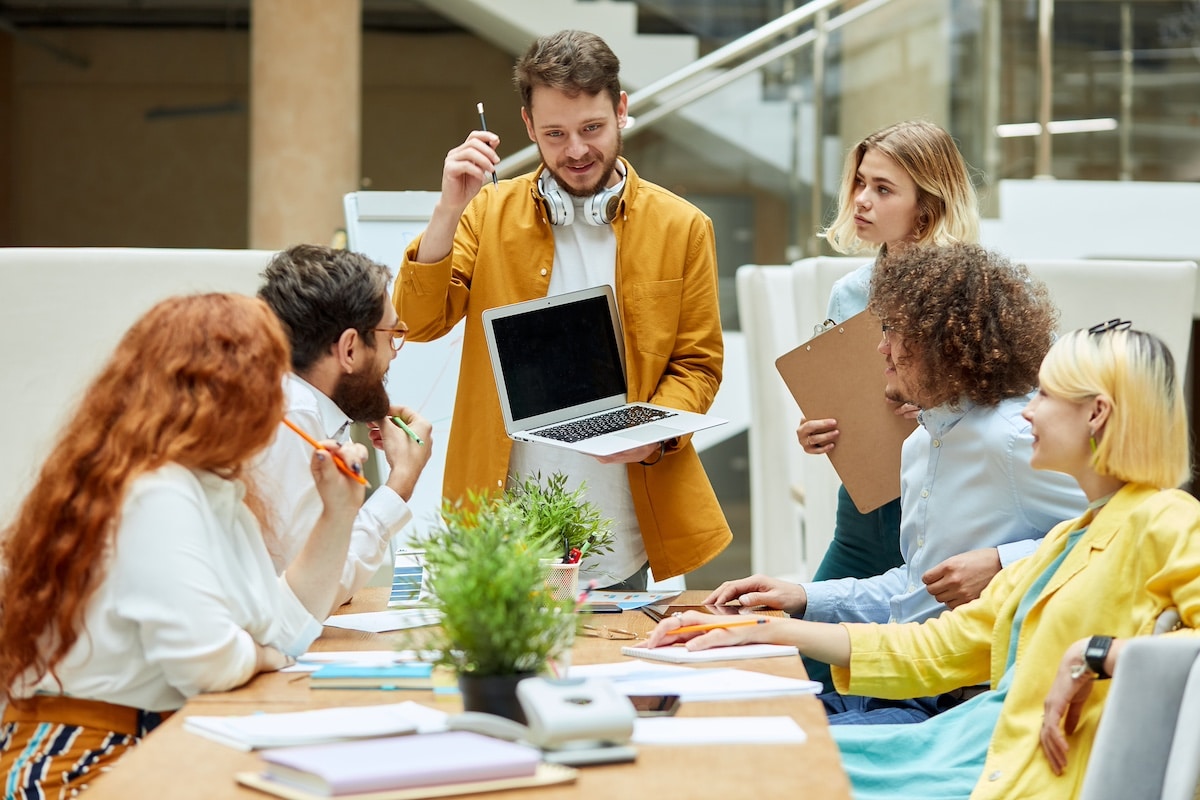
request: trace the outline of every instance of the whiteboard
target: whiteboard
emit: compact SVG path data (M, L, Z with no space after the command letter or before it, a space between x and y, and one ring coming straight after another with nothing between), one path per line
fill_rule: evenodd
M464 324L461 320L450 333L433 342L406 342L389 367L387 389L392 402L414 408L433 424L433 453L418 482L409 504L413 514L413 522L393 540L402 546L433 527L441 504L445 459L461 359ZM376 191L347 193L344 198L348 248L385 265L397 276L407 246L427 225L440 193L423 191ZM385 460L379 459L380 476L386 476L388 470Z

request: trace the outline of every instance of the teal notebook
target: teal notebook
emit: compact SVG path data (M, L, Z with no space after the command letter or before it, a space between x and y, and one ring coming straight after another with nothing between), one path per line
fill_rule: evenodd
M429 689L433 688L433 665L429 663L398 663L378 665L355 665L329 664L323 665L310 675L311 688Z

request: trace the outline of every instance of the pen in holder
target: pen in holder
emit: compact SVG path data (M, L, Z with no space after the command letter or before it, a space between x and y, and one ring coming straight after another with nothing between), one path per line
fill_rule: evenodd
M548 590L555 601L574 600L578 593L580 562L572 563L553 563L548 565L546 584Z

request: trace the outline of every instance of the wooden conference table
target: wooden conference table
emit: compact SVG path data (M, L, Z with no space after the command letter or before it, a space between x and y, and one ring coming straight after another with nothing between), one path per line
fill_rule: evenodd
M578 798L657 798L808 797L832 800L850 797L848 783L820 703L810 695L755 700L683 703L678 716L792 716L808 735L804 744L739 745L639 746L636 762L580 767L576 783L475 795L496 800L562 800ZM415 700L454 714L462 709L458 697L416 691L310 690L306 673L262 673L245 686L227 693L199 695L123 758L109 773L94 781L84 795L91 800L170 797L174 800L271 797L235 783L234 773L258 769L258 755L242 752L185 731L181 725L187 715L232 715ZM376 634L326 627L314 650L391 649L404 633ZM604 663L623 660L618 648L626 642L578 636L571 655L574 664ZM806 677L799 658L772 658L712 664L794 677ZM644 634L654 626L650 617L637 611L597 616L598 623ZM347 613L384 609L387 587L366 589L342 610ZM692 590L676 602L700 602L706 593Z

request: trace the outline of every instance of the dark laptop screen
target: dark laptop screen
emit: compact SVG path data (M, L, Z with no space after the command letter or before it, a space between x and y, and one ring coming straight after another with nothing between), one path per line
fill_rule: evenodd
M513 418L519 420L615 395L625 399L625 378L606 297L601 296L494 319L493 326L497 354L504 377Z

